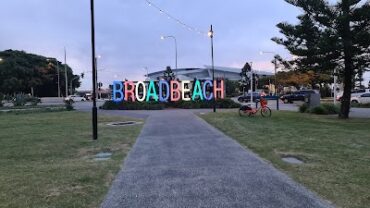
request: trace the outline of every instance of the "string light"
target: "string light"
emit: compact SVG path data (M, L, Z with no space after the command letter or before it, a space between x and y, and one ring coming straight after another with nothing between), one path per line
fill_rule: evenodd
M172 20L190 31L197 33L197 34L207 36L208 33L198 29L198 28L191 26L176 18L155 4L154 4L149 0L144 0L147 2L148 6L152 7L158 10L160 13L161 14L165 15L167 18Z

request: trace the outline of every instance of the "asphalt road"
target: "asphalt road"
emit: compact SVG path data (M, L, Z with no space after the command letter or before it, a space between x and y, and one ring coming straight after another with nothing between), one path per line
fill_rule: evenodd
M103 208L134 207L158 207L162 208L185 207L266 207L300 207L331 207L314 194L290 179L289 177L255 155L199 118L190 111L186 110L167 110L165 111L151 111L142 131L136 143L126 159L123 168L116 177L111 188L102 205Z

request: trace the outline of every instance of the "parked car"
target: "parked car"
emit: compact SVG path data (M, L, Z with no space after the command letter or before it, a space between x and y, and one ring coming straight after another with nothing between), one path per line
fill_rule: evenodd
M86 98L84 97L79 96L81 95L71 95L66 98L65 99L66 101L71 100L74 102L79 101L86 101Z
M251 93L246 94L248 95L238 97L238 101L241 102L250 102L251 97ZM259 98L260 100L260 93L257 92L253 92L253 102L256 102Z
M309 94L313 94L317 93L313 90L299 90L301 91L297 91L290 94L286 94L281 96L280 99L285 103L293 103L295 101L305 101L305 99Z
M364 93L359 96L352 97L351 100L352 103L356 103L365 104L370 103L370 93Z
M370 93L370 89L359 89L355 90L352 90L351 93L351 101L352 99L352 98L360 96L365 93ZM337 94L336 99L337 101L341 101L343 94L343 92L341 92Z

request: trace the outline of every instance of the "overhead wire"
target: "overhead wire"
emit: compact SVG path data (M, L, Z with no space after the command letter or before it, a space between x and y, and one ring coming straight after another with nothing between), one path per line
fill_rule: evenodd
M180 19L175 17L165 10L161 8L160 7L149 0L145 0L148 5L149 6L158 10L160 14L164 15L169 19L175 22L181 26L192 32L194 32L200 35L204 35L207 36L208 34L208 32L205 32L195 27L185 23L185 22L180 20Z

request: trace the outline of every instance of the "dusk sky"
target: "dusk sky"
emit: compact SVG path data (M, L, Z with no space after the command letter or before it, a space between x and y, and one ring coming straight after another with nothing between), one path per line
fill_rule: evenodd
M132 80L143 80L146 66L150 72L162 70L168 65L175 69L174 44L172 39L160 40L161 35L172 35L176 37L178 42L178 67L201 67L211 64L210 51L210 40L207 36L191 31L165 16L144 0L96 0L96 53L102 57L98 60L99 80L103 82L105 87L114 80L121 80L125 78ZM253 69L273 72L272 60L273 54L260 55L258 51L272 51L289 58L288 52L270 40L273 36L281 36L275 25L282 21L296 22L296 17L300 11L281 0L235 0L231 1L199 0L152 0L152 2L183 22L202 31L208 32L210 24L214 24L215 66L242 67L246 61L253 62ZM85 71L85 77L82 81L82 89L91 89L91 56L89 0L1 0L0 7L1 30L0 35L0 50L12 49L24 51L50 57L56 57L60 61L64 60L64 46L67 50L67 63L74 69L75 75Z

